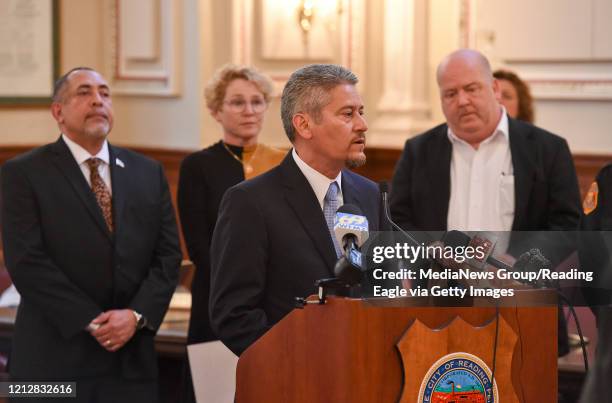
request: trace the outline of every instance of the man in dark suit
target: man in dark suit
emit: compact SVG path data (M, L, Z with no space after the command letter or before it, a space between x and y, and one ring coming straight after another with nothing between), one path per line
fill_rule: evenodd
M562 138L530 124L508 118L509 143L514 172L514 197L515 205L511 220L511 230L523 231L547 229L553 230L572 229L577 226L579 215L576 205L579 193L573 161L566 141ZM447 222L451 192L451 174L450 169L453 147L447 136L448 124L442 124L421 135L408 140L395 170L390 200L392 216L403 229L430 231L447 229ZM487 202L495 203L492 196Z
M580 217L580 196L573 162L566 140L537 127L508 117L499 102L499 86L493 78L488 61L478 52L464 49L451 54L441 63L437 74L442 106L447 122L406 141L405 148L395 170L390 199L392 217L406 230L437 231L449 229L506 231L563 230L577 230ZM474 189L489 183L496 185L482 194L482 199L476 197ZM492 210L491 217L463 217L483 210ZM482 152L486 158L481 164L477 159ZM470 174L481 181L469 182ZM500 147L486 147L497 141ZM487 169L476 173L477 165ZM469 188L455 186L465 184L474 186ZM467 159L469 164L462 164Z
M285 131L294 147L279 166L260 176L232 187L225 194L212 242L211 255L211 289L210 312L213 328L221 340L237 355L241 353L293 309L295 297L305 297L315 292L314 283L317 279L333 277L333 269L341 251L330 229L330 220L340 204L350 203L359 207L369 221L370 230L377 230L381 224L380 196L374 183L344 168L365 164L365 134L367 127L363 114L363 102L356 89L357 77L345 68L333 65L310 65L294 72L284 88L281 100L281 115Z
M390 199L391 214L398 224L406 230L429 231L459 230L464 231L551 231L577 230L580 217L580 197L575 170L567 142L562 138L530 124L509 118L500 103L500 86L493 77L488 60L476 50L462 49L449 54L438 66L437 77L442 108L447 122L406 141L405 147L394 174ZM509 251L516 255L537 245L530 236L516 234L512 238ZM549 257L554 253L557 263L571 247L558 251L559 244L546 239L538 244ZM560 341L560 354L567 351L567 343Z
M109 145L106 138L114 123L109 85L100 74L90 68L75 68L56 82L51 110L62 133L59 140L7 161L2 170L2 219L5 254L7 267L22 299L18 310L9 366L12 379L20 381L76 381L77 402L112 402L157 401L157 367L154 346L154 335L161 323L176 285L181 257L175 219L167 183L160 164L133 152Z

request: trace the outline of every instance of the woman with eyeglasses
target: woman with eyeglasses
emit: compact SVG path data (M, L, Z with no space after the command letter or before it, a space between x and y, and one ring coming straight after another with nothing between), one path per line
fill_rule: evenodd
M231 186L265 172L280 163L286 152L258 143L258 139L272 91L272 85L269 79L251 67L227 65L218 70L205 88L205 100L212 117L220 124L223 132L222 140L209 147L187 156L181 164L178 191L178 206L182 229L190 259L196 266L191 288L192 304L188 335L188 345L217 339L210 326L208 307L210 276L210 244L218 213L220 203L225 192ZM194 401L192 384L188 375L182 392L182 401Z

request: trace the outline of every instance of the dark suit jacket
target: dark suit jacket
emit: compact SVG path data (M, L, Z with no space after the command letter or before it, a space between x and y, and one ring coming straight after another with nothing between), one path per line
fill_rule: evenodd
M608 388L612 374L612 262L611 258L612 242L612 165L609 164L598 173L596 180L598 191L595 197L594 210L583 216L581 223L581 234L580 265L582 270L595 272L592 284L585 284L585 295L597 316L598 340L595 361L590 369L584 388L581 401L586 403L598 401L609 394Z
M221 201L226 190L232 186L244 180L243 166L230 155L220 141L210 147L191 154L184 159L181 165L177 198L182 229L189 255L196 268L191 288L192 294L192 304L188 336L188 343L197 343L216 339L211 327L209 317L210 257L210 245L218 214Z
M211 248L211 288L210 313L213 327L219 337L237 356L294 308L294 297L305 297L316 292L314 282L319 279L333 277L333 269L337 260L333 245L322 210L313 190L289 153L280 165L265 174L230 188L224 197ZM370 231L380 229L381 219L380 196L375 183L345 169L342 175L342 190L345 203L350 203L359 207L368 219Z
M157 372L156 359L154 351L154 334L161 323L176 285L181 257L173 208L161 165L136 153L109 145L115 234L108 231L96 199L80 169L62 138L55 143L46 145L8 161L2 169L2 219L5 254L7 267L22 298L17 315L10 362L10 374L17 379L67 379L114 374L133 379L155 379ZM116 353L107 352L84 328L103 310L129 308L144 314L150 327L138 331L130 341Z
M579 251L580 267L582 271L593 272L593 281L584 284L583 294L596 315L600 306L612 304L612 260L611 256L612 242L612 164L609 164L598 173L595 181L598 190L594 193L589 192L587 196L594 204L594 209L588 214L584 214L581 220L580 246Z
M574 165L567 143L563 138L526 123L509 118L509 139L515 178L515 213L512 231L567 230L577 230L580 217L580 197ZM442 124L425 133L408 140L401 157L396 166L390 197L390 207L393 218L403 229L417 231L446 231L450 194L450 169L452 146L447 135L447 124Z

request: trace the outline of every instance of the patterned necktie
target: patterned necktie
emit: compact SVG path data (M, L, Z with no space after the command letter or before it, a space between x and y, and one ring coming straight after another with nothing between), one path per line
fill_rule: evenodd
M86 161L89 167L90 173L90 182L92 190L102 211L104 219L111 233L113 232L112 207L112 199L111 195L99 173L98 167L102 162L102 160L98 158L91 158Z
M326 222L333 242L337 257L340 257L342 254L342 250L335 236L334 229L334 221L335 215L339 206L337 198L338 193L339 189L338 185L336 181L330 183L328 190L325 196L323 206L323 210Z

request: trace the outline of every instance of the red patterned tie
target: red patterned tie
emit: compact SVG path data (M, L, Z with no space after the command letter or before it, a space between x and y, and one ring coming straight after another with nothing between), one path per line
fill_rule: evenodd
M90 170L90 181L92 190L102 211L104 219L108 227L110 232L113 232L112 207L112 199L111 195L99 173L98 167L102 162L102 160L98 158L91 158L86 161Z

